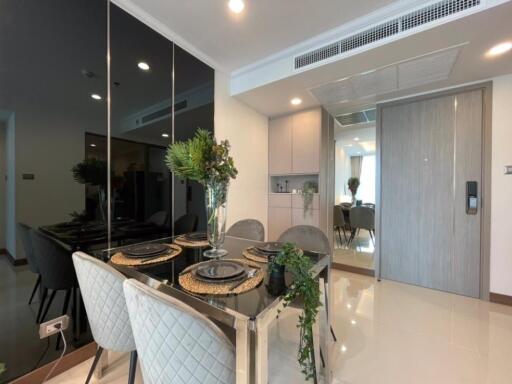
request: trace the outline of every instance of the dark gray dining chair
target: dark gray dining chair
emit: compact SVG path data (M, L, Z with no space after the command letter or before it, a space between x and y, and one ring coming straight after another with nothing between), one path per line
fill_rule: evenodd
M241 220L233 224L228 230L226 234L230 236L246 239L258 241L264 241L265 235L265 230L263 225L260 221L253 219L244 219L246 220Z
M43 289L43 301L45 300L49 290L51 294L43 312L39 311L37 320L40 323L44 322L45 318L58 291L65 291L65 298L62 312L62 316L67 313L71 296L73 296L74 301L76 297L75 290L78 286L75 270L72 262L71 253L55 241L35 229L30 231L36 261L41 275L41 285ZM74 306L76 309L76 302Z
M346 234L346 225L345 218L342 207L339 205L335 205L333 209L333 220L334 230L337 231L340 246L344 244L343 243L341 235L341 231L343 231L344 237L346 242L348 242L348 240Z
M375 226L375 210L367 206L356 206L351 209L350 214L350 221L352 230L351 235L349 239L349 244L352 242L357 232L361 229L367 230L369 232L372 243L375 244L374 238Z
M18 227L24 251L26 259L28 264L29 270L38 276L37 280L33 288L28 304L30 305L38 288L40 287L41 277L34 253L30 232L32 229L31 227L23 223L18 223ZM40 304L40 308L42 307L43 301L41 300Z
M167 224L169 214L166 211L162 210L163 211L158 211L153 214L148 218L147 222L153 224L157 226L162 227Z
M189 233L194 232L197 230L198 223L198 219L197 215L193 214L185 214L176 220L174 224L174 235L180 235Z

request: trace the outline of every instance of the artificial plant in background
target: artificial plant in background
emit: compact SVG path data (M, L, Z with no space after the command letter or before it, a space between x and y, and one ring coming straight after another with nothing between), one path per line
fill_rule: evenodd
M97 158L89 158L75 165L72 169L73 176L76 181L81 184L97 187L98 191L99 205L101 214L103 221L106 221L107 191L107 178L108 166L106 161L95 159Z
M313 198L318 189L318 185L316 182L312 181L307 181L303 183L302 191L303 199L303 204L304 202L303 209L304 217L306 217L307 212L308 212L312 205Z
M303 252L292 243L285 243L281 249L278 255L270 261L269 271L275 270L280 266L284 266L287 271L293 275L293 283L288 289L283 299L285 307L297 299L301 299L303 303L303 311L299 318L297 326L300 330L300 340L298 354L298 361L307 380L316 376L316 369L314 357L314 343L313 326L315 323L319 308L321 306L319 282L313 276L311 271L313 264L309 257L305 256Z
M227 193L230 180L236 178L238 172L234 164L233 158L229 155L230 145L227 140L218 143L211 133L202 129L198 129L194 137L188 141L171 144L167 150L166 163L169 169L179 178L197 181L205 187L205 194L207 213L207 226L208 240L213 249L203 253L207 256L216 257L224 256L227 252L220 249L224 241L225 232Z
M357 191L360 185L360 181L359 178L355 177L351 177L348 181L348 187L352 195L352 203L355 203Z

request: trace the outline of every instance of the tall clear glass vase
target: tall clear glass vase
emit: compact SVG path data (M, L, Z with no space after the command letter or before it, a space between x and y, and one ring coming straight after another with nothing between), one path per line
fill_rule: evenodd
M228 252L222 248L225 240L225 233L227 210L227 196L229 184L216 183L206 185L205 195L207 222L207 236L209 244L212 249L208 250L203 253L203 256L209 258L218 259L228 254Z

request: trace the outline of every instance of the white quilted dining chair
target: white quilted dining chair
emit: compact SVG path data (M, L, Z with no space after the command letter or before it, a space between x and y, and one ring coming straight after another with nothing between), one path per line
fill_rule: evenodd
M75 252L72 257L89 322L94 339L99 346L89 373L86 382L88 384L99 360L103 351L108 350L118 352L131 352L128 383L134 384L137 359L137 354L123 290L123 283L127 278L109 265L82 252Z
M235 384L235 349L225 334L210 320L186 304L137 281L132 279L124 281L124 290L128 309L141 366L144 384Z

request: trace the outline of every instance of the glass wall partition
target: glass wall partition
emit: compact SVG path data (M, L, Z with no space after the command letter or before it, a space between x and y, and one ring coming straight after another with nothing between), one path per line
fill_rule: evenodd
M213 132L213 70L123 10L105 0L62 0L36 1L2 0L0 16L0 172L0 198L0 327L0 364L5 364L6 371L0 374L0 384L8 382L58 358L63 350L55 335L45 341L38 338L39 322L55 318L66 312L72 319L69 330L65 331L69 354L92 340L70 260L73 250L89 251L166 236L181 228L173 223L183 215L195 215L199 224L183 230L204 228L204 191L198 184L173 179L165 164L166 150L172 139L185 140L193 136L199 126ZM54 290L54 283L59 283L63 289ZM108 53L111 59L109 73L107 65ZM110 87L110 111L108 100Z

